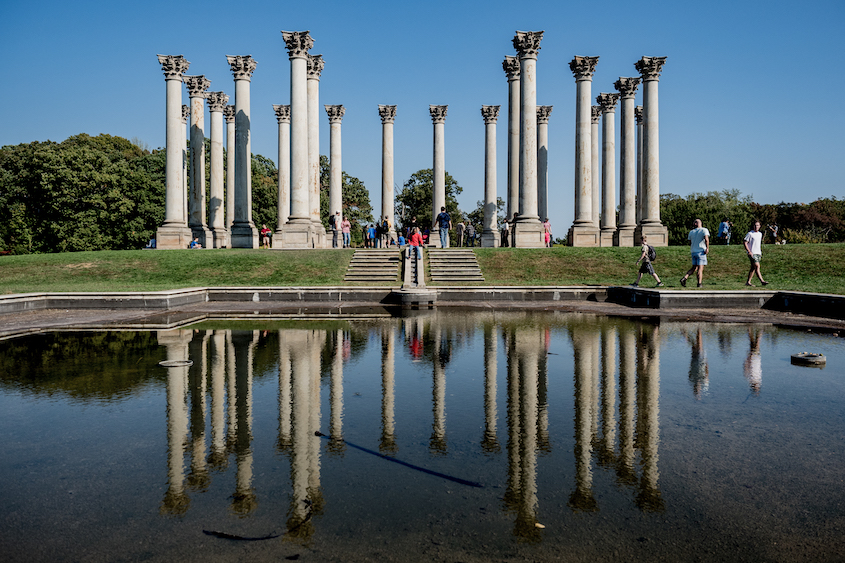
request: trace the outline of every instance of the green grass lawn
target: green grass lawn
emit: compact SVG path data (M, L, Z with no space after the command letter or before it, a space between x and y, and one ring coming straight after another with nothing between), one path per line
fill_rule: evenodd
M47 291L81 291L85 292L158 290L212 286L328 286L349 285L343 279L353 250L312 251L218 250L171 250L167 251L105 251L0 257L0 292L5 294ZM556 247L551 249L475 249L485 280L471 285L627 285L636 280L638 248L578 248ZM762 266L764 277L770 282L769 289L845 294L845 244L796 245L765 245ZM710 263L705 270L705 289L744 289L749 262L741 245L711 247ZM689 247L658 248L655 269L668 288L680 288L679 279L690 266ZM641 286L652 287L653 280L644 277Z

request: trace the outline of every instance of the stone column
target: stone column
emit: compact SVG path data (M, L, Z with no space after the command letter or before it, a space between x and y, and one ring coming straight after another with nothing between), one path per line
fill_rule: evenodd
M309 55L307 61L307 94L308 134L309 194L310 217L314 227L314 235L313 248L326 248L326 230L322 223L320 213L320 161L319 138L319 94L320 76L325 64L322 55Z
M636 180L636 220L638 225L642 222L643 212L642 178L643 130L643 119L642 106L635 106L636 133L637 139L636 157L637 161ZM635 244L637 243L635 236Z
M636 91L641 79L620 77L613 86L621 93L620 160L620 201L619 224L614 241L615 246L631 247L634 243L634 231L637 224L636 209L636 162L634 102Z
M342 146L341 127L342 119L345 113L345 108L341 105L326 105L325 109L327 113L330 124L330 162L329 185L329 203L328 212L330 217L335 215L339 210L344 217L342 201ZM339 233L341 226L337 224L336 229Z
M441 209L446 204L445 185L445 121L448 105L430 105L430 114L432 119L434 131L433 138L433 183L432 226ZM438 249L441 245L439 233L433 225L429 239L429 245Z
M230 230L234 219L235 181L235 106L231 105L227 105L224 109L224 116L226 123L227 130L226 181L226 218L225 222L226 228Z
M600 146L599 139L599 126L601 119L601 107L594 104L591 108L591 152L590 156L591 174L591 221L594 227L600 228L601 206Z
M394 144L393 129L397 106L393 105L379 105L379 114L381 118L382 126L382 192L381 197L382 201L380 222L386 216L390 217L392 223L395 211L394 204L394 161L393 152Z
M591 158L591 87L592 79L599 57L587 57L577 56L569 63L576 80L577 94L576 100L575 167L575 220L568 234L568 245L573 246L585 246L594 247L599 246L599 230L592 222L592 181Z
M228 96L222 92L210 92L207 98L209 108L211 125L210 152L210 187L209 210L209 224L211 228L213 248L227 248L229 244L229 232L226 227L224 213L224 200L223 125L223 112L228 102Z
M601 232L600 239L602 247L613 246L616 229L616 192L615 179L616 175L615 152L615 107L620 95L616 93L600 93L597 99L602 111L602 199Z
M500 242L497 223L497 203L496 144L496 127L500 106L482 106L481 113L485 123L485 165L484 188L484 207L483 228L481 238L481 247L498 247Z
M181 144L182 170L182 201L183 221L186 228L188 223L188 154L187 147L188 133L187 128L190 115L190 107L187 105L182 105L182 113L181 118L182 124L181 131L182 135Z
M641 224L634 236L639 241L642 235L647 235L649 243L653 246L668 246L668 228L661 224L660 216L659 161L658 89L659 78L667 57L642 57L634 66L641 74L643 85L643 122L644 126L642 191L643 199L643 215Z
M548 123L553 106L537 106L537 119L538 123L537 132L538 162L538 214L541 221L545 221L548 216Z
M507 75L508 84L508 172L506 194L507 198L506 217L509 221L515 212L519 212L519 140L520 118L520 67L519 58L512 56L506 56L503 62L503 68Z
M162 67L166 82L166 119L165 220L156 232L157 249L172 249L187 248L192 236L185 221L186 215L184 204L185 196L180 193L184 188L184 177L183 166L185 150L184 125L179 122L182 116L182 79L190 64L182 55L174 56L158 55L158 60Z
M302 32L282 32L289 55L291 65L290 86L290 111L291 115L290 138L291 151L290 156L290 216L283 229L281 243L283 248L313 248L313 237L314 231L310 213L310 200L309 181L307 68L308 51L314 45L308 31Z
M520 148L519 165L520 175L519 196L520 200L519 209L520 215L513 227L517 230L514 234L514 246L532 248L544 247L543 227L538 215L537 189L538 184L537 155L536 63L543 32L518 32L513 39L513 44L518 53L520 61Z
M258 233L252 218L251 167L251 144L250 89L251 77L257 64L250 56L226 56L234 77L235 85L235 197L234 219L231 229L231 248L258 248Z
M204 248L208 248L212 244L211 233L207 228L206 214L205 160L204 129L205 101L210 83L203 75L182 77L189 93L191 118L190 125L190 176L191 180L189 200L188 225L192 232L192 237L197 238Z
M282 248L283 228L290 215L290 105L273 105L278 125L278 181L277 224L272 242L272 248Z

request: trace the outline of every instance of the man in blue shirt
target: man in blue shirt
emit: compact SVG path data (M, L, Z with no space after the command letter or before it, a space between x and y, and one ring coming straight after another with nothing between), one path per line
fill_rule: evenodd
M436 218L434 227L439 227L441 244L441 248L448 248L449 244L449 238L448 233L452 226L450 215L446 212L445 207L441 207L441 211Z
M702 221L699 219L695 219L693 225L693 230L689 233L688 237L691 247L692 266L683 277L680 281L681 285L685 287L687 279L694 273L697 275L698 287L702 287L702 282L704 266L707 264L707 256L709 252L709 242L710 234L708 229L702 227Z

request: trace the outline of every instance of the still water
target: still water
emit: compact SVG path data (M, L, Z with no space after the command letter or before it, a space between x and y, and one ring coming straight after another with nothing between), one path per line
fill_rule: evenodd
M53 333L0 342L0 559L12 561L254 561L296 559L311 561L544 561L719 560L785 561L845 560L845 338L759 326L616 319L577 314L436 312L426 316L377 320L198 325L190 329L152 332ZM791 366L790 355L805 350L827 355L826 369ZM191 367L161 367L159 361L188 359Z

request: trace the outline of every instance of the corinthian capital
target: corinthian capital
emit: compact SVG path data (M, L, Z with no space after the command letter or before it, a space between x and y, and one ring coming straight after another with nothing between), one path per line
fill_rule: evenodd
M505 56L503 63L503 68L507 75L508 81L518 79L520 75L520 68L519 59L514 56Z
M591 124L598 124L601 117L602 111L601 106L597 105L593 105L591 108Z
M550 116L552 112L553 106L537 106L537 117L538 123L548 124Z
M341 123L343 117L345 113L345 109L343 105L325 105L324 107L329 119L330 123Z
M447 114L448 105L430 105L430 113L433 123L445 123L445 119Z
M636 106L634 110L635 118L637 124L641 124L643 121L643 106Z
M227 123L234 123L236 114L234 105L227 105L223 110L224 118Z
M540 50L540 43L542 39L544 31L538 31L534 32L530 31L523 32L518 30L513 39L513 45L518 54L518 58L537 58L538 51Z
M313 47L314 41L309 34L309 31L293 32L281 31L289 54L289 58L302 58L307 56L309 50Z
M643 81L658 80L662 71L662 68L665 63L667 57L648 57L644 56L634 64L637 71L640 72Z
M223 112L225 107L228 102L229 98L224 92L210 92L206 97L210 112Z
M158 60L162 67L162 71L167 79L181 78L184 73L188 70L190 63L184 59L183 55L172 56L168 55L157 55Z
M182 79L185 84L188 91L189 97L200 97L204 98L208 96L205 91L210 87L210 81L206 79L204 75L189 76L183 75Z
M309 55L307 57L307 75L308 79L314 79L319 80L325 64L325 62L321 55Z
M601 93L596 97L596 101L600 108L602 113L607 112L614 112L616 104L620 98L620 94L616 93Z
M395 119L397 105L378 105L379 113L381 120L383 124L389 123L393 123Z
M182 104L181 109L181 119L183 124L187 124L187 121L190 115L190 107L187 105Z
M278 124L286 123L290 123L290 105L275 105L274 103L273 107L277 120Z
M614 84L615 89L620 92L622 99L631 98L635 96L638 86L640 82L640 78L636 77L620 77Z
M574 75L577 81L582 80L591 80L600 57L579 56L575 56L570 63L570 68Z
M499 115L500 106L493 106L483 105L481 108L481 113L484 120L485 124L496 123Z
M251 80L251 76L257 65L257 62L249 55L245 56L227 56L227 60L229 64L235 80Z

